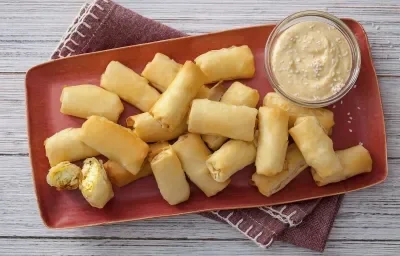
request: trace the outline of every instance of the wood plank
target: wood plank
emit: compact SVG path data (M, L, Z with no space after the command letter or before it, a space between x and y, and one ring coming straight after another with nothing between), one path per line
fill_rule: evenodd
M4 164L0 165L0 195L0 217L0 238L13 236L26 237L45 237L98 238L105 237L109 238L144 239L222 239L244 239L243 235L227 225L216 222L194 214L181 216L101 226L76 229L56 230L47 229L42 223L37 208L30 172L29 157L7 156L0 156L0 162ZM377 186L346 195L343 205L335 222L331 237L334 240L400 240L400 209L400 159L390 159L389 164L389 176L386 182ZM369 232L365 232L366 229L373 230L373 238Z
M385 3L374 4L367 0L353 2L328 0L320 1L306 1L293 3L292 1L261 1L253 0L244 2L235 0L224 1L216 6L213 1L192 1L178 0L170 1L167 8L160 0L146 1L125 1L117 1L126 7L132 9L145 16L152 18L189 34L199 34L246 26L271 23L275 23L293 12L310 9L316 9L328 11L341 17L351 17L361 22L364 26L369 36L375 62L379 74L385 74L400 75L400 50L398 38L400 34L400 23L398 16L400 8L396 1L385 1ZM56 4L52 1L40 1L40 10L36 1L26 1L0 3L0 72L24 72L30 67L47 60L58 41L77 13L81 4L85 1L78 0L63 2ZM16 28L10 31L10 27ZM25 13L30 13L29 17Z
M60 238L54 239L28 239L9 238L5 239L0 239L0 247L5 255L90 255L182 255L195 255L199 256L220 255L284 255L303 255L320 255L320 254L309 250L278 242L276 245L266 250L253 245L251 241L237 240L193 240L189 239L185 240L151 240L119 239L88 239L84 240L76 239L64 239ZM400 241L369 241L367 246L361 241L329 241L324 254L329 255L372 255L376 256L383 255L397 255Z
M0 154L28 154L28 149L26 127L25 99L24 84L25 74L0 74L0 118L3 122L0 122ZM388 156L391 158L400 158L400 126L400 118L397 113L400 106L398 99L400 97L400 93L398 85L400 84L400 77L381 77L379 79L384 108L388 145Z

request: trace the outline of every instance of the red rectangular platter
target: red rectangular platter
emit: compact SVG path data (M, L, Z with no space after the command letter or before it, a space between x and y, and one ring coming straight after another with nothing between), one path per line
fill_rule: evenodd
M65 115L60 113L60 95L64 85L99 84L100 76L110 61L117 60L139 73L158 51L182 63L186 60L192 60L199 55L210 50L237 45L249 45L255 57L256 73L254 78L240 81L251 87L258 89L260 96L260 105L266 93L272 91L264 70L264 49L266 41L275 25L265 25L231 30L209 34L162 41L70 57L45 63L31 68L26 75L26 94L29 143L33 177L40 213L44 222L48 227L55 228L77 227L191 213L214 210L255 207L286 203L340 194L368 187L382 182L387 176L387 161L385 129L379 88L367 37L361 25L354 20L344 19L357 37L362 55L361 71L355 88L341 101L329 107L335 114L335 124L332 137L335 150L347 148L362 143L370 152L374 161L372 172L354 177L342 182L322 187L316 186L308 169L304 171L282 190L270 197L265 197L258 192L256 188L249 185L249 181L255 170L254 165L248 166L234 175L229 186L218 195L208 198L192 184L191 195L188 201L176 206L170 206L162 199L153 176L150 176L121 188L114 187L115 197L102 209L92 208L82 196L79 190L58 192L46 183L46 176L50 166L46 157L43 143L46 138L67 127L80 127L85 120ZM124 102L125 109L120 119L120 124L124 125L125 118L140 111ZM353 118L350 125L349 116Z

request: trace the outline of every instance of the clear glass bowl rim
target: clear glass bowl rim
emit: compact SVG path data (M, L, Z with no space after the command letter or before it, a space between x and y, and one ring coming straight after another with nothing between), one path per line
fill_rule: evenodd
M344 22L335 16L326 12L311 10L297 12L287 17L278 23L269 36L265 46L264 57L264 67L270 84L276 92L290 101L300 106L311 108L325 107L334 103L342 99L353 87L359 75L361 64L361 55L357 39L354 34ZM308 101L296 98L285 93L276 80L272 71L270 60L270 52L272 49L273 43L285 25L298 19L306 17L317 17L328 20L336 25L340 30L348 42L350 46L352 58L352 67L348 81L342 89L337 93L328 98L316 101Z

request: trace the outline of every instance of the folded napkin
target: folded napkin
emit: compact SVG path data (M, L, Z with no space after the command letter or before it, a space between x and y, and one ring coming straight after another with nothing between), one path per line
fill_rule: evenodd
M326 198L311 200L284 205L246 209L214 211L200 214L206 217L229 224L260 246L264 248L268 247L276 240L280 240L317 251L323 251L330 231L341 202L342 196L335 196ZM89 4L85 4L61 40L51 58L56 59L91 52L125 46L185 36L185 34L150 19L144 17L109 0L98 0Z

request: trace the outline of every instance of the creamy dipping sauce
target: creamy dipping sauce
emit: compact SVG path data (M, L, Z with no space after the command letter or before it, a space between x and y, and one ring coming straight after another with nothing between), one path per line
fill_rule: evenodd
M351 73L352 61L351 52L349 44L341 32L333 26L323 22L313 21L297 23L284 31L277 39L272 51L271 61L272 71L280 87L290 96L309 101L326 99L340 91L345 85Z

